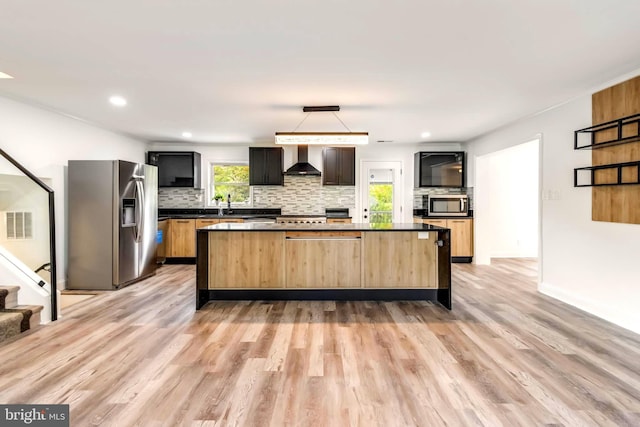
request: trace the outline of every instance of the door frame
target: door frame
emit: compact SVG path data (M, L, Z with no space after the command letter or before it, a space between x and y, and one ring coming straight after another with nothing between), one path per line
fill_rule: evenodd
M365 222L363 217L365 205L368 204L368 186L369 182L368 177L370 169L394 169L394 189L393 218L394 222L403 222L404 208L404 193L403 170L403 164L402 160L372 160L360 159L359 184L358 198L360 202L358 211L356 215L358 222Z
M490 265L490 250L487 245L486 241L487 233L491 232L490 227L488 227L486 214L483 210L489 202L489 196L484 187L488 179L486 175L490 172L488 169L487 163L492 156L501 151L516 147L523 144L538 140L538 200L537 225L538 247L538 283L542 283L543 273L543 223L542 219L543 213L542 195L543 191L543 133L537 133L530 137L523 139L519 142L510 146L488 153L474 156L475 171L474 206L474 263L481 265Z

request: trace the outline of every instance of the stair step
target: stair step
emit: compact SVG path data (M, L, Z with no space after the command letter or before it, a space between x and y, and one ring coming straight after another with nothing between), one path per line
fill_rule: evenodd
M20 306L17 306L11 309L7 309L0 311L3 313L19 313L22 317L20 325L20 331L24 332L40 324L40 313L42 310L42 306L28 305L24 305Z
M23 320L23 314L19 312L0 312L0 343L8 339L21 333L21 324Z
M32 314L29 320L29 329L32 329L41 324L41 313L44 307L40 305L18 305L12 309L19 310L30 310Z
M17 295L20 288L19 286L9 286L5 285L0 287L0 309L11 308L15 307L17 304Z

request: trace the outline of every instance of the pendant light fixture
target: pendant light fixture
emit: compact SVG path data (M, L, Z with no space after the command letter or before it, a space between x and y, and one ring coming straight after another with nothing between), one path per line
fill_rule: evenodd
M363 145L368 144L368 132L352 132L339 117L336 112L340 111L340 106L303 106L303 112L308 113L292 132L275 132L275 143L283 145ZM309 116L312 112L332 112L338 121L343 125L347 132L297 132L297 130Z

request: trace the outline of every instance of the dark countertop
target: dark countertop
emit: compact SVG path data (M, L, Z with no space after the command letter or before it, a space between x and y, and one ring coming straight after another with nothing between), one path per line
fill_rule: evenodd
M473 211L469 211L468 216L447 216L443 215L435 216L428 216L426 210L422 209L413 209L413 216L416 217L426 219L432 219L436 220L441 219L473 219Z
M204 209L158 209L158 218L186 218L190 219L207 218L233 218L246 219L259 217L260 218L272 218L274 219L281 215L281 209L265 209L243 208L232 208L231 213L227 213L227 209L224 207L224 216L218 216L218 208L206 208Z
M205 214L199 215L179 214L177 215L170 215L159 217L159 221L161 218L168 219L212 219L217 218L222 219L226 218L239 219L264 218L274 219L280 216L278 215L242 214L224 214L222 217L217 214Z
M308 214L301 214L281 215L281 209L275 208L265 208L261 209L257 208L232 208L231 213L227 213L227 209L225 207L223 216L218 216L218 208L207 208L203 209L158 209L158 221L172 218L181 219L220 218L236 218L240 219L263 218L270 218L274 219L278 217L291 218L303 217L308 218L351 218L348 214L348 208L343 211L336 209L328 209L326 215L318 214L314 215Z
M347 232L352 231L371 231L394 232L406 231L421 232L428 231L435 232L449 229L441 227L426 224L404 223L382 224L356 223L344 224L304 224L250 223L226 223L213 225L198 229L198 232L233 231L308 231L312 232L329 231L339 232L343 231Z

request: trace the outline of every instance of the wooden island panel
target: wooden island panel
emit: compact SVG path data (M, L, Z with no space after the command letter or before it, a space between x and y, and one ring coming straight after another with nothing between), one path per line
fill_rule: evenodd
M236 289L251 288L283 288L285 282L284 275L284 232L225 232L209 233L209 270L208 279L209 289L222 288L232 288Z
M273 300L309 299L324 300L428 300L437 301L451 310L450 230L419 224L386 224L381 227L368 224L333 224L329 225L299 224L251 224L219 224L198 230L196 305L198 309L211 300L248 299Z
M438 282L436 278L437 262L436 238L434 233L396 232L392 233L374 232L365 232L363 241L364 249L364 288L438 288Z
M361 247L360 232L331 232L321 233L287 232L287 239L285 243L286 287L291 288L323 289L334 288L361 288Z

